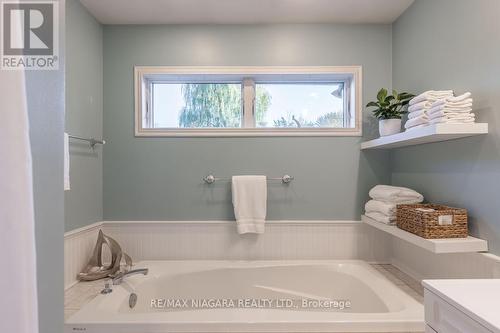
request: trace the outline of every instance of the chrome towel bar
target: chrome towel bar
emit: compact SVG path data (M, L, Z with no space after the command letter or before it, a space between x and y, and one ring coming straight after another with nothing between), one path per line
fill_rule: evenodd
M104 145L106 141L102 140L98 140L92 137L90 138L86 138L72 135L68 135L69 138L78 140L83 141L89 142L91 148L94 148L97 144Z
M207 175L208 176L203 177L203 181L208 184L212 184L216 182L217 181L229 181L232 179L230 178L218 178L211 174ZM283 184L287 184L291 183L294 179L294 177L286 174L287 175L285 175L281 177L267 177L267 180L278 180L282 182Z

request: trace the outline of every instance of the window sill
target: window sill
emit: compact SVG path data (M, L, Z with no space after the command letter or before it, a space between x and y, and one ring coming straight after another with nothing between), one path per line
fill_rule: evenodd
M173 129L169 130L161 129L148 129L136 130L135 135L137 137L330 137L341 137L362 136L362 130L353 128L349 129L332 129L328 128L316 129L283 129L240 128L236 129Z

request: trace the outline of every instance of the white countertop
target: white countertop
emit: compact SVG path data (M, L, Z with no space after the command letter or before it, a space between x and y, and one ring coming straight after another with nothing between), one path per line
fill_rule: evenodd
M439 296L450 304L481 324L493 332L500 332L500 279L456 279L448 280L445 279L441 280L423 280L424 288Z

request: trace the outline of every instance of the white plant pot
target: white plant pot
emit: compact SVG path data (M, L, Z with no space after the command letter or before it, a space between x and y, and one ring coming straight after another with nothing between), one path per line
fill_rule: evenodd
M382 120L379 120L379 130L380 136L387 136L402 132L401 131L401 119L386 119Z

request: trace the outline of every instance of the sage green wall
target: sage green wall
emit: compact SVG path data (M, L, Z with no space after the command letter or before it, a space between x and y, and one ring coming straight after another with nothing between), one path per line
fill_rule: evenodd
M67 57L66 68L66 101L65 128L67 133L79 136L101 138L103 134L102 122L103 114L103 91L102 80L103 67L102 26L87 11L78 0L67 0L66 5L66 15L67 19L66 36ZM88 143L70 140L70 168L71 190L65 192L65 230L69 231L103 219L102 197L103 175L102 147L96 146L95 150L90 149Z
M391 25L320 25L305 25L115 26L104 26L104 131L107 143L104 149L104 219L109 220L181 220L234 219L229 183L220 183L207 187L200 179L210 171L219 176L229 176L239 174L264 174L277 177L287 172L297 178L289 187L278 184L269 185L268 219L323 219L358 220L369 189L373 184L389 182L390 176L387 152L365 153L359 150L360 137L301 138L134 138L133 65L363 65L363 101L373 98L380 87L391 87ZM364 121L365 138L374 136L373 122Z
M468 208L472 234L488 239L491 252L500 254L500 136L500 2L496 0L417 0L393 25L393 75L394 87L416 92L432 89L453 89L458 93L470 91L474 98L474 111L479 122L489 122L490 133L484 136L399 149L394 152L392 159L392 184L409 186L421 191L430 201Z
M63 143L64 121L64 76L65 42L64 38L65 24L65 0L59 0L59 70L26 70L27 107L29 120L33 175L33 187L37 274L39 333L56 333L63 332L64 309L63 278L64 274L63 251L64 217L63 174ZM17 274L21 279L23 272L6 272L2 269L2 274Z

